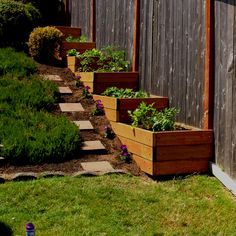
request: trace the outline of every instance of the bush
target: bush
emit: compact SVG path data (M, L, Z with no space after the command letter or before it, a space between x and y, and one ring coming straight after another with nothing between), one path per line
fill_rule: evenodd
M36 64L31 58L27 57L24 53L20 52L16 52L14 49L10 48L0 48L0 76L9 73L13 74L14 76L21 77L26 77L36 72L37 68Z
M5 147L0 149L0 156L2 156L6 159L8 163L20 165L27 164L34 164L55 162L59 162L67 159L73 156L80 147L80 139L78 127L69 121L64 117L56 117L44 112L38 112L27 110L19 110L6 115L0 113L0 141Z
M49 27L39 27L34 29L29 38L29 51L31 56L37 61L41 63L52 64L53 64L57 61L59 53L59 49L62 43L62 38L63 34L57 29L55 27L51 27L47 26Z
M11 0L0 0L0 39L1 37L0 43L0 47L4 47L9 46L20 48L26 46L25 42L26 42L32 29L38 24L40 18L40 14L38 10L34 6L30 4L24 4Z

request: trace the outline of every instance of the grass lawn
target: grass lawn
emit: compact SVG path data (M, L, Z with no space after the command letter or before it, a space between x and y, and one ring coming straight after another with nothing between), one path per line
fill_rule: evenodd
M190 176L185 178L160 182L147 181L137 177L112 175L98 177L62 178L42 179L26 182L10 182L0 185L0 221L10 226L15 235L25 235L25 224L31 220L36 226L36 235L41 236L51 235L56 236L99 235L236 235L236 202L230 193L224 189L220 183L213 177L201 176Z

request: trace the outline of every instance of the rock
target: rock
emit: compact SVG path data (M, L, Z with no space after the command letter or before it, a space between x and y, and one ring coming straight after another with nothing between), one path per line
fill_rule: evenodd
M37 174L33 172L22 172L15 174L11 176L11 180L14 181L21 181L32 180L37 179Z

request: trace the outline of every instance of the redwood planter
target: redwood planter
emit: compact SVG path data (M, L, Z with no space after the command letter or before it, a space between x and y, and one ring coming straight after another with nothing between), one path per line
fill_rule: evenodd
M116 98L105 96L97 95L93 95L93 99L96 100L101 100L104 107L105 112L106 116L110 121L126 123L130 123L130 118L128 114L128 110L134 111L132 110L134 110L138 107L141 102L145 102L146 104L150 104L154 103L153 107L157 109L157 110L161 110L168 107L168 98L166 97L152 96L149 98Z
M213 154L213 130L202 130L192 127L192 130L169 131L159 132L153 132L138 128L134 128L129 125L121 123L111 122L113 130L116 134L123 144L127 145L128 151L133 154L133 158L141 169L143 171L153 176L164 175L189 174L190 173L204 173L208 171L208 164Z
M74 27L62 26L54 26L63 33L63 39L64 41L67 37L71 36L76 37L80 37L81 35L81 28Z
M96 94L100 94L110 87L126 88L130 88L137 91L138 87L139 76L138 72L78 72L75 74L81 76L80 80L85 86L89 86L91 88L89 92Z
M69 42L63 41L61 51L61 56L64 61L66 60L67 52L67 51L71 49L75 49L80 53L82 54L83 53L87 50L90 50L96 48L96 43L94 42Z

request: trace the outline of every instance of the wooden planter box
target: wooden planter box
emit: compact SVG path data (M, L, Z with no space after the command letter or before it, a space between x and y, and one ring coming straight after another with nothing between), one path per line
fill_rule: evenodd
M213 152L213 130L204 130L193 128L190 130L173 131L157 132L153 132L138 128L133 128L129 125L121 123L111 122L113 130L116 134L123 144L127 145L128 151L133 154L133 158L141 169L143 171L153 176L164 175L189 174L190 173L204 173L208 171L209 160L212 158Z
M80 53L82 54L83 53L87 50L90 50L96 48L96 43L94 42L82 42L84 43L76 42L69 42L63 41L61 51L61 56L64 61L66 61L67 53L67 51L71 49L75 49Z
M79 62L78 58L74 56L67 56L67 66L72 72L76 72L77 68L78 68Z
M97 95L93 95L93 99L96 100L101 100L104 107L105 112L106 116L110 121L126 123L130 123L131 122L130 118L128 114L128 110L132 110L132 111L136 109L143 100L146 104L150 104L154 103L153 107L157 109L157 110L161 110L168 107L168 98L166 97L152 96L149 98L116 98L105 96Z
M81 81L86 86L87 86L91 87L90 92L94 94L100 94L110 87L126 88L130 88L138 91L139 73L137 72L78 72L75 74L81 76L80 82Z
M62 32L64 36L63 37L64 42L66 38L70 36L76 37L80 37L81 35L81 28L74 27L64 26L55 26L56 28Z

